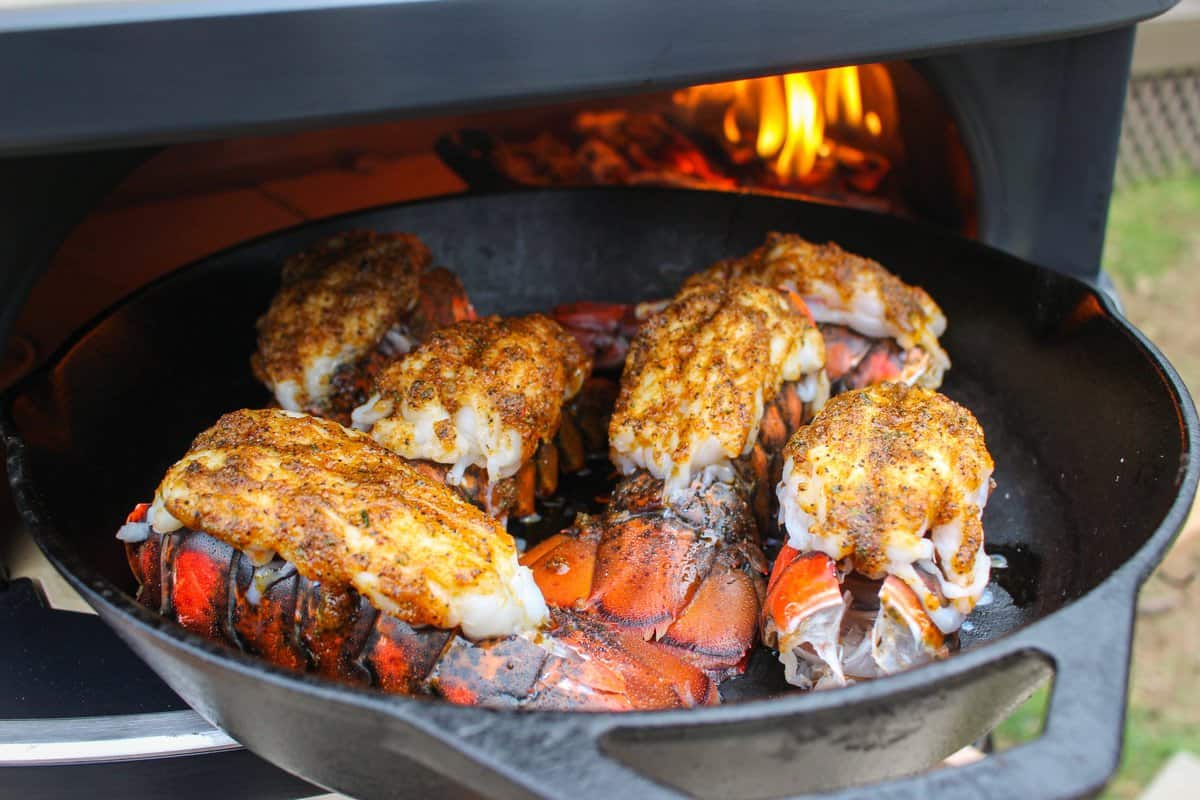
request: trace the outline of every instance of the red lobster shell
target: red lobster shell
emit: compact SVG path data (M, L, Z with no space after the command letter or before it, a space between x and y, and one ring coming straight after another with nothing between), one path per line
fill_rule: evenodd
M139 584L138 601L197 634L259 656L276 665L406 695L439 695L456 703L521 708L616 710L684 707L718 702L716 683L702 670L634 633L568 611L556 610L541 642L515 636L475 643L450 630L410 626L399 618L381 613L351 588L329 587L307 580L281 559L257 568L244 553L204 533L184 530L164 535L151 530L142 542L126 542L128 561ZM143 522L147 508L142 504L128 517L130 522Z

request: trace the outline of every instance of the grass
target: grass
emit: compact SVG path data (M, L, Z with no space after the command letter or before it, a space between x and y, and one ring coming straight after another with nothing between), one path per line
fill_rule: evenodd
M1169 717L1153 709L1133 707L1127 712L1122 759L1117 773L1101 796L1106 800L1132 800L1138 796L1168 759L1180 750L1200 753L1200 728ZM1037 738L1042 731L1050 690L1048 686L1040 689L992 732L996 751L1002 751Z
M1200 233L1200 176L1185 176L1123 189L1114 196L1110 209L1103 261L1105 269L1118 281L1128 286L1136 285L1137 281L1158 277L1176 265L1194 244Z
M1101 797L1113 800L1130 800L1137 797L1171 756L1180 751L1200 752L1200 729L1165 717L1155 710L1134 707L1129 710L1126 723L1124 748L1120 768ZM1180 702L1189 702L1184 698L1180 698Z
M993 743L997 751L1002 751L1037 738L1041 732L1049 699L1050 689L1049 684L1039 689L1021 706L1017 709L993 731Z

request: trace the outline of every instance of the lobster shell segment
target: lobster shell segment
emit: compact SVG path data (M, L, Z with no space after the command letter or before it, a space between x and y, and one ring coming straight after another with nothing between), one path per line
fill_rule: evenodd
M745 487L722 483L694 486L676 500L664 500L661 481L641 471L620 483L605 514L579 518L576 526L550 538L525 554L521 563L530 568L549 606L576 610L634 636L659 650L668 650L719 679L742 668L755 639L767 564L756 539L756 530Z

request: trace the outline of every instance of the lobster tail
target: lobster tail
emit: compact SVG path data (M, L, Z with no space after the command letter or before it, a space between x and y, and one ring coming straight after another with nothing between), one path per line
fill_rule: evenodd
M552 626L544 635L553 642L548 648L520 636L474 644L456 636L430 678L440 695L455 702L500 707L561 710L621 710L677 708L718 703L716 683L699 668L643 640L640 636L571 612L556 610L552 616Z
M721 483L693 487L673 501L664 500L661 480L639 471L619 485L605 514L581 517L575 526L543 542L523 556L549 605L583 612L662 649L667 648L685 660L720 678L740 668L754 642L766 567L743 488Z
M763 628L767 644L777 644L789 681L801 686L838 686L849 680L879 677L946 657L958 628L984 594L991 566L983 545L982 513L992 486L993 461L986 447L982 427L969 411L948 398L919 386L889 383L840 394L786 445L784 477L777 489L788 541L777 558L769 586Z
M327 586L301 576L290 563L277 558L256 567L247 554L204 533L185 530L163 535L147 527L145 538L126 543L128 560L139 583L138 600L144 605L175 620L192 632L259 656L276 665L399 694L438 694L453 702L517 708L616 710L681 707L718 702L716 684L704 671L682 657L643 641L641 637L565 611L554 611L548 630L533 637L511 636L475 643L451 630L409 624L392 615L381 613L353 589Z

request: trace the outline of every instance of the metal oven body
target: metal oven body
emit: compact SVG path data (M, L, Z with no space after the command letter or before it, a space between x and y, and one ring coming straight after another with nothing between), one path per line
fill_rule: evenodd
M405 121L468 112L525 110L560 102L638 95L701 83L876 61L905 61L936 90L951 116L971 168L975 238L1010 254L1096 282L1136 23L1169 8L1170 2L1046 4L1006 0L961 5L933 0L901 4L863 0L829 5L804 2L561 3L526 0L511 2L335 3L261 0L237 3L68 4L0 12L0 80L6 107L0 138L0 337L19 329L26 299L69 234L130 172L172 145ZM27 582L11 581L0 588L6 636L24 644L7 648L2 669L19 687L0 722L1 781L30 795L69 796L111 791L202 797L218 792L259 796L299 796L320 791L250 756L194 715L95 620L44 608ZM31 741L43 746L22 762L20 746Z

